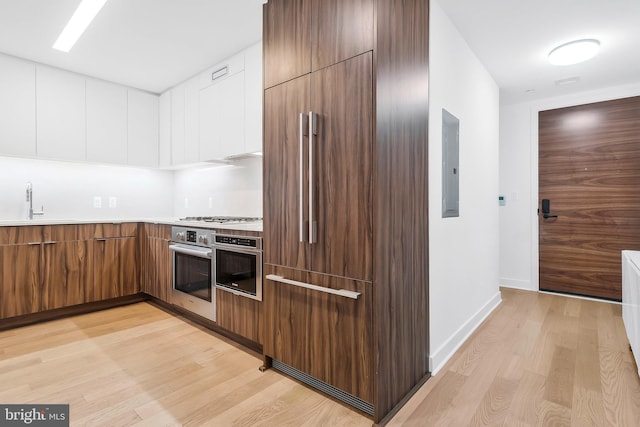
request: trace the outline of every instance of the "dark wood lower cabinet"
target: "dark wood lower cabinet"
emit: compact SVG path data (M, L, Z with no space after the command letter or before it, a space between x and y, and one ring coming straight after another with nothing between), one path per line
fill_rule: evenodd
M229 331L260 344L262 343L262 312L261 310L262 302L242 296L237 295L216 288L216 323L221 327Z
M165 302L170 302L171 291L172 287L172 253L169 248L171 237L171 227L167 225L157 224L144 224L144 233L140 236L141 242L141 252L142 265L140 277L142 291Z
M42 310L47 310L70 306L84 303L87 289L93 281L93 263L91 251L91 242L87 240L66 241L46 243L42 247L42 266L43 270L42 281Z
M269 332L264 334L263 344L264 354L350 394L366 402L373 403L373 362L372 299L372 287L371 283L270 265L265 265L265 275L274 274L289 279L333 289L344 289L361 293L359 299L354 299L299 287L265 279L263 288L264 330Z
M88 289L86 302L92 302L134 294L140 292L137 269L138 262L136 237L122 237L120 238L108 238L96 239L93 243L93 260L94 266L93 287Z
M0 246L0 319L39 312L40 308L40 280L39 245L20 244Z

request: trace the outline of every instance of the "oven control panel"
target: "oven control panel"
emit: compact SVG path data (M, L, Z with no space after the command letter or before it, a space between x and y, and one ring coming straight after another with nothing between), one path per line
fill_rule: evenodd
M210 230L186 228L184 227L172 227L172 241L179 243L184 243L199 246L209 247L213 242L212 234L213 234Z
M215 235L216 243L220 243L233 245L240 246L244 246L256 248L257 247L257 243L256 239L223 235Z

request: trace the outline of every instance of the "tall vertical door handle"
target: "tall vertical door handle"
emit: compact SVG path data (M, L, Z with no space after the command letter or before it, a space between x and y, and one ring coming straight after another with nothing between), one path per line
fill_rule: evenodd
M305 113L300 113L299 116L299 242L306 242L304 218L304 137L306 134L306 121L307 117Z
M314 142L314 138L317 134L317 114L310 110L309 115L309 162L308 167L309 173L309 239L309 243L317 243L317 223L314 217Z

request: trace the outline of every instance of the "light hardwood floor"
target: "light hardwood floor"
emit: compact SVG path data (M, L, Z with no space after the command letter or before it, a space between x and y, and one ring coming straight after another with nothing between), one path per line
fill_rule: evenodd
M640 382L622 322L620 305L502 288L502 303L435 377L431 378L392 420L387 426L496 426L513 427L536 426L608 426L631 427L640 426Z
M105 426L145 425L150 426L208 425L215 426L370 426L371 420L275 371L259 372L260 356L208 331L146 303L128 306L7 331L0 332L0 403L70 403L72 425ZM438 374L427 382L388 425L393 426L630 426L640 426L640 383L628 345L618 305L536 293L503 289L503 302Z

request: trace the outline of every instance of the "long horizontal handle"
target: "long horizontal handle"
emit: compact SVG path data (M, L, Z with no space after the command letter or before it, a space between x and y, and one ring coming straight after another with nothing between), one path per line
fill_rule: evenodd
M212 250L205 250L193 249L182 246L174 245L170 245L169 248L172 251L186 255L190 255L202 258L211 258Z
M344 289L337 290L329 288L319 286L311 284L305 282L301 282L284 278L284 277L272 274L266 275L266 279L282 283L318 291L354 299L358 299L360 292L351 291Z
M543 218L547 219L552 218L558 218L558 216L556 215L551 215L547 213L544 213L543 216Z

